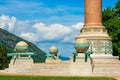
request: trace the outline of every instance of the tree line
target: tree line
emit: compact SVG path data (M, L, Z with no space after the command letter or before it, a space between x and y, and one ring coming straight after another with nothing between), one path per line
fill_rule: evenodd
M112 39L113 51L113 55L118 56L119 56L119 61L120 59L120 0L118 0L118 1L113 8L109 7L107 7L107 8L103 10L102 15L103 24L106 28L108 30L108 34L110 35Z

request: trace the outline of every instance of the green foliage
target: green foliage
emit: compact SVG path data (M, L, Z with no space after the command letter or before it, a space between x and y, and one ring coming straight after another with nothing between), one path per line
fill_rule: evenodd
M119 55L120 53L120 0L118 0L118 1L115 6L116 7L111 8L109 7L104 10L103 11L103 24L106 28L108 30L108 34L112 37L113 49L113 55Z
M0 69L4 69L7 68L10 60L11 59L7 57L7 53L11 52L4 46L2 44L0 47Z
M117 10L115 10L118 16L120 17L120 0L118 0L118 1L115 6L115 9Z
M46 76L32 76L34 77L30 76L0 76L0 80L117 80L113 78L103 77L58 77L56 76L57 77L53 77L51 76L52 77Z

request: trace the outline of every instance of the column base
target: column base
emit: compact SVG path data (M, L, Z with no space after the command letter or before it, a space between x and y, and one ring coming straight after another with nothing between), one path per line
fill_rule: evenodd
M112 49L112 45L111 38L107 33L107 31L104 26L84 26L81 31L81 32L76 38L76 39L81 38L85 38L89 41L90 45L88 52L89 51L90 51L94 54L112 54L113 53Z

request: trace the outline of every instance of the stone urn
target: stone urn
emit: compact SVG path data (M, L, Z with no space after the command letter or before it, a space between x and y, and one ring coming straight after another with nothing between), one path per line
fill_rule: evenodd
M52 54L53 54L57 55L58 53L58 48L55 46L51 46L49 49L49 53Z
M75 48L78 54L79 53L83 53L88 50L89 46L89 43L87 39L85 38L79 38L75 40Z
M26 43L27 42L21 41L17 43L14 50L18 53L23 53L27 52L28 48L28 44Z

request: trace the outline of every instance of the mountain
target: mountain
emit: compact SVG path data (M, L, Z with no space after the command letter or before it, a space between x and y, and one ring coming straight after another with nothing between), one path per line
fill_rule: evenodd
M28 43L29 47L28 51L30 52L34 52L36 54L33 56L32 57L35 63L36 62L44 62L46 57L45 58L46 53L40 49L34 44L17 36L5 30L0 28L0 45L2 45L6 46L6 47L10 52L14 52L14 48L17 42L22 41L24 41Z

